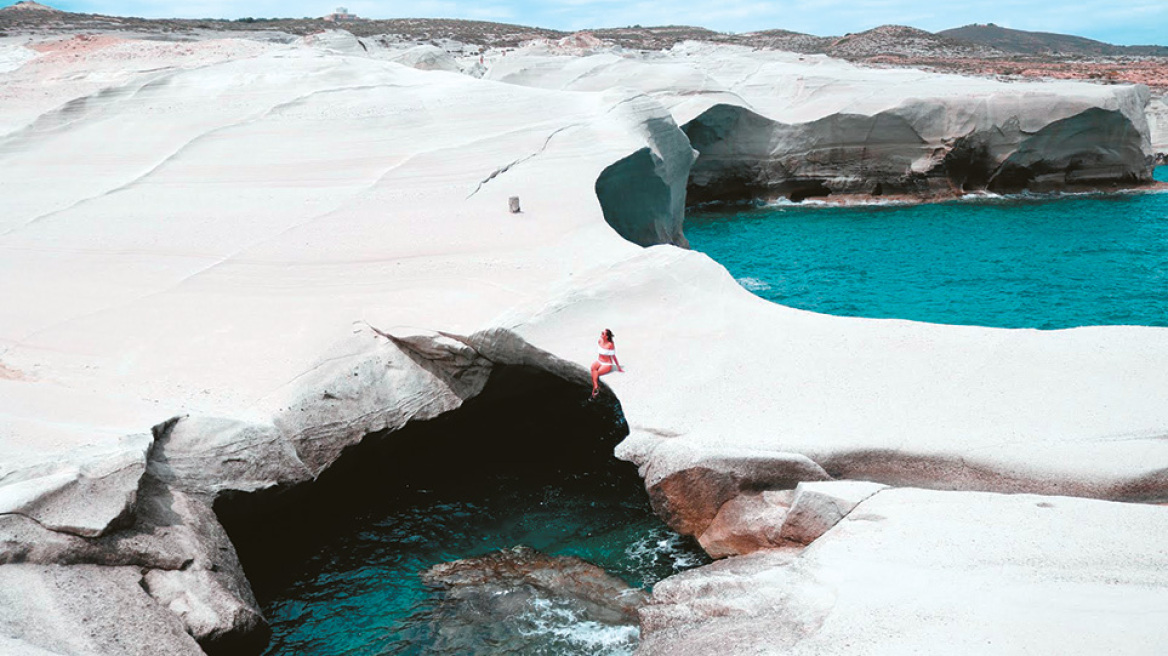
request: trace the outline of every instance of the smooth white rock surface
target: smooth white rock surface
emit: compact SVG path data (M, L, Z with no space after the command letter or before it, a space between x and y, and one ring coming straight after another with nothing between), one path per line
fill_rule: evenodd
M664 53L636 57L605 53L584 57L545 54L535 47L527 58L522 52L493 63L487 78L546 88L592 91L624 86L641 90L665 102L679 124L685 124L719 102L747 107L771 119L788 123L804 123L835 114L871 114L932 103L931 117L923 117L935 131L958 135L979 121L993 123L1017 114L1027 132L1097 105L1121 111L1137 124L1147 125L1133 85L1110 86L1071 81L1005 82L989 78L942 74L913 69L864 67L826 56L755 50L748 47L685 42ZM1041 101L1044 113L1033 105Z
M678 575L656 584L649 606L642 610L642 640L638 656L715 654L796 655L851 653L890 655L935 653L941 645L946 654L1157 654L1168 637L1168 507L1069 498L891 489L876 493L801 553L777 549L729 559Z
M1151 136L1152 148L1156 153L1168 153L1168 100L1163 96L1152 99L1149 103L1147 112Z
M504 319L540 348L586 360L593 348L572 333L574 325L598 325L612 328L624 373L605 376L621 400L633 433L618 449L618 456L649 468L699 450L708 453L746 449L804 454L834 476L951 489L980 489L1127 498L1163 498L1168 487L1168 405L1157 402L1168 394L1168 329L1102 326L1059 331L1011 330L825 316L779 306L751 295L717 264L700 254L657 246L571 286L557 298Z
M692 154L673 121L729 97L720 78L739 76L741 60L701 54L702 65L666 62L654 76L605 55L572 63L584 77L596 65L595 89L519 86L440 71L420 71L338 46L221 40L190 44L95 38L32 45L40 54L6 53L0 81L0 492L5 522L28 536L44 529L15 514L36 505L60 529L105 533L138 486L124 480L99 492L92 508L51 504L66 477L144 456L146 443L132 439L175 417L190 417L175 435L176 464L189 466L255 438L328 435L338 410L321 400L345 366L383 362L369 345L372 327L395 334L471 333L486 326L513 327L537 346L585 366L595 357L596 332L611 327L628 373L608 375L634 431L619 452L648 470L702 455L793 454L831 475L952 488L1028 490L1122 498L1163 497L1168 487L1168 330L1116 326L1051 332L997 330L830 317L780 307L753 297L708 257L669 246L640 249L605 223L594 185L606 167L637 152L648 153L645 173L677 204ZM352 384L340 437L290 453L286 442L267 440L282 461L220 462L246 488L266 463L295 481L311 476L363 429L384 427L384 416L360 414L361 407L393 397ZM905 81L933 79L911 71L866 84L811 86L818 100L772 108L794 118L853 108L900 106ZM103 573L0 568L12 585L49 586L62 575L94 592L128 585L126 604L148 604L138 563ZM1160 521L1114 505L1083 505L1083 522ZM457 391L427 389L418 406L429 412L456 407ZM84 553L83 539L54 532L60 543L19 553ZM183 596L183 577L164 574L167 604ZM17 619L26 628L54 610L50 599ZM70 624L26 648L56 650ZM511 54L518 70L535 71L544 55ZM667 211L644 234L674 235ZM1139 527L1119 532L1135 548L1149 545ZM843 76L837 63L812 59L803 63ZM660 86L649 95L621 87L622 81ZM733 94L767 96L744 78ZM1074 559L1079 543L1064 543L1055 558ZM1074 92L1051 112L1087 102ZM190 490L196 497L217 491L215 480ZM507 212L508 197L520 196L523 213ZM94 452L109 457L88 469L81 463ZM186 553L189 535L162 551ZM26 495L37 471L40 495ZM394 373L367 379L392 384Z
M658 104L634 94L558 94L296 47L245 42L188 44L115 43L89 56L62 61L51 52L12 72L4 90L20 98L0 104L1 137L0 222L0 356L5 386L20 390L0 397L5 438L0 444L0 461L59 443L66 447L115 440L184 413L266 420L284 399L277 392L299 380L351 332L371 322L386 329L438 328L468 333L513 303L535 297L580 269L639 252L604 224L591 183L612 161L651 144L673 124ZM216 49L191 70L177 65L135 74L149 64L174 64L154 53L212 49L236 48L232 62ZM510 195L522 196L523 214L506 212ZM30 90L47 80L52 104Z

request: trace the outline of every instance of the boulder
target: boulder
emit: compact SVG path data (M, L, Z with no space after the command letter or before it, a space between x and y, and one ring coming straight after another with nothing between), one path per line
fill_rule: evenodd
M800 482L795 489L741 494L723 504L711 523L698 537L698 541L710 556L716 558L747 554L764 549L800 548L811 543L832 528L860 503L886 486L881 484L858 481L820 481L816 482Z
M525 596L540 594L555 597L570 597L586 608L590 619L612 623L628 623L636 620L638 610L645 601L647 595L597 566L575 557L546 555L527 547L518 546L481 557L440 563L422 573L422 579L428 585L441 588L447 598L469 603L473 599L485 600L502 595L518 594Z
M837 524L862 502L888 486L882 484L860 481L829 481L825 482L800 483L796 490L789 510L778 532L778 539L802 545L809 545Z
M606 649L633 648L637 637L637 611L645 601L645 594L596 566L574 557L550 556L520 546L479 557L439 564L422 573L423 581L441 591L442 599L431 612L436 652L467 654L533 653L532 637L543 641L550 633L574 648L603 645Z
M706 531L723 505L745 492L790 489L803 481L826 480L831 479L824 470L806 457L798 454L746 449L732 449L717 451L695 448L684 441L667 441L649 454L636 453L631 441L620 446L617 456L639 465L654 511L672 528L683 535L700 536Z
M724 503L710 524L698 538L699 543L709 556L716 558L746 554L765 549L781 548L789 545L777 538L777 528L782 526L795 494L793 490L783 490L741 494Z

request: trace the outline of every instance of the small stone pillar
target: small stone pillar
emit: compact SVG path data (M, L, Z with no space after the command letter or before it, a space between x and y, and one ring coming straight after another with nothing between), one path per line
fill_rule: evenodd
M509 205L509 209L511 213L520 213L520 202L518 196L511 196L508 201Z

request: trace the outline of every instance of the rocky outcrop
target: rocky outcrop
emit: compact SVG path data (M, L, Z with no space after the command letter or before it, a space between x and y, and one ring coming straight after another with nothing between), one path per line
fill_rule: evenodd
M148 433L127 436L110 445L96 445L72 450L65 459L47 462L35 462L27 466L20 461L0 463L0 516L13 515L28 518L43 528L60 533L85 537L98 537L125 522L133 513L139 484L144 473L153 438Z
M665 115L644 123L649 145L607 167L596 180L595 189L606 222L625 239L642 246L669 244L688 247L683 231L684 209L687 202L686 182L696 154L672 120ZM630 100L643 105L650 101L645 96Z
M929 55L937 57L991 57L1005 54L995 48L951 37L943 33L936 34L912 27L900 25L885 25L835 39L825 50L833 56L850 59L868 57L894 55L910 56Z
M527 63L520 57L494 69L487 76L517 84L589 90L620 84L640 89L667 105L699 154L689 179L688 204L784 197L795 200L819 196L877 196L897 194L917 198L947 197L977 190L1004 193L1144 185L1151 181L1149 127L1144 113L1150 94L1145 86L1104 87L1082 83L1011 83L908 70L860 69L838 60L686 42L673 48L673 57L538 57ZM893 39L912 49L912 41L926 34L906 28L887 27L840 40L861 44L870 38Z
M147 656L164 653L179 656L200 656L205 652L186 632L180 619L157 604L141 586L142 574L138 567L101 567L93 565L77 565L66 567L25 564L0 566L0 651L15 656L100 656L108 654Z
M725 503L744 493L794 488L801 481L826 480L830 478L820 467L806 457L797 454L768 452L763 450L729 450L716 452L681 447L667 452L663 449L650 459L638 461L637 456L619 447L617 456L642 463L640 471L655 512L675 530L684 535L699 536L705 532Z
M3 11L36 11L54 13L64 13L59 10L49 6L39 3L34 0L19 0L13 4L0 9Z
M1168 100L1163 96L1151 99L1148 106L1147 112L1152 150L1160 156L1158 162L1162 165L1164 161L1164 157L1168 152Z
M432 45L418 45L390 55L389 60L420 70L437 70L451 72L461 72L461 68L456 60L442 49Z
M728 559L671 577L656 586L648 606L642 609L642 639L638 656L775 653L799 655L855 652L860 639L864 653L929 653L942 643L949 654L983 654L989 644L994 652L1084 654L1113 650L1128 653L1154 653L1168 636L1165 624L1144 619L1168 611L1168 582L1163 564L1168 558L1161 535L1168 529L1168 513L1159 507L1066 498L888 489L864 499L832 529L803 550L768 550Z
M591 384L586 370L534 348L508 331L494 330L465 337L443 334L389 334L370 329L358 332L345 347L350 356L327 360L299 382L293 400L267 424L194 416L179 417L157 427L149 459L138 466L131 501L120 512L124 522L85 537L15 512L0 518L0 576L40 576L68 564L65 580L77 578L96 590L133 584L137 606L153 600L152 618L166 608L173 616L158 627L180 627L208 653L256 653L267 640L267 627L232 542L212 508L228 500L233 519L262 506L245 504L247 495L264 492L268 501L309 486L339 462L368 455L356 448L372 433L385 442L410 423L422 423L453 412L488 389L488 382L502 371L505 379L493 388L512 386L527 369L564 381L586 400ZM30 646L67 653L92 653L75 644L63 647L57 637L75 632L72 622L94 622L94 614L60 615L46 632L31 631L37 609L23 608L8 633ZM142 635L124 649L95 647L95 654L130 654L156 643ZM609 445L574 444L580 448L607 451L623 433L617 406ZM76 512L91 510L100 518L111 514L79 503L67 507ZM589 405L593 412L605 412L614 407L602 399ZM194 641L170 653L198 650ZM52 489L46 501L29 508L51 508ZM97 628L93 640L109 640ZM110 614L127 612L129 602Z
M534 653L533 640L545 640L548 633L574 647L571 638L584 625L593 636L591 647L596 649L601 643L607 654L611 650L630 650L637 644L637 610L645 603L645 594L596 566L574 557L545 555L526 547L519 546L480 557L438 564L421 574L424 583L441 590L441 599L429 614L434 640L431 648L437 652L465 654Z
M597 566L575 557L546 555L527 547L518 546L480 557L437 564L421 574L423 583L442 589L446 601L459 605L476 606L475 612L486 612L501 619L518 611L533 596L569 598L582 607L588 619L612 624L634 622L647 596L641 589L634 588ZM503 601L498 597L511 597Z
M731 498L721 505L712 521L696 536L703 549L714 558L749 554L759 550L801 548L813 542L841 521L861 502L887 486L863 481L800 482L796 488L745 492ZM684 503L684 499L676 499L675 504Z
M1018 116L968 132L943 134L940 142L927 136L939 132L931 123L949 114L940 115L924 101L871 115L838 114L807 123L791 125L773 121L739 106L717 105L683 126L699 156L689 181L689 203L783 197L794 201L833 195L907 195L925 198L980 191L999 193L1040 192L1105 188L1111 185L1137 185L1150 182L1148 132L1121 111L1091 108L1069 117L1046 124L1035 131L1024 130ZM1001 112L991 105L977 110L991 117ZM1037 101L1027 111L1037 113L1040 105Z
M722 504L714 518L697 539L702 548L713 558L747 554L766 549L778 549L790 546L778 538L776 529L782 526L794 498L794 489L739 494Z

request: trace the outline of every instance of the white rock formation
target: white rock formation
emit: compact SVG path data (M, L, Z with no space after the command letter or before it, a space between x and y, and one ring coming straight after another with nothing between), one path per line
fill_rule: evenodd
M421 70L439 70L451 72L461 72L461 68L454 58L440 48L430 45L422 45L409 48L399 53L392 55L389 60Z
M771 550L729 559L660 581L642 615L642 642L637 655L699 656L712 653L801 655L846 653L887 654L935 653L941 647L946 654L1031 654L1157 653L1168 638L1168 548L1162 538L1168 529L1168 512L1162 507L1067 498L893 489L880 491L855 507L847 517L802 552Z
M668 54L640 58L601 54L586 58L549 55L540 47L527 56L512 57L494 63L487 78L552 89L597 90L619 85L637 88L664 102L700 153L689 186L690 202L768 196L806 197L833 194L889 194L942 195L989 188L994 191L1044 190L1148 181L1151 150L1145 110L1149 91L1143 86L1108 87L1076 82L1012 83L911 70L863 68L827 57L753 51L746 47L683 43Z
M1168 100L1163 96L1151 100L1148 106L1147 111L1151 137L1151 145L1153 152L1161 154L1168 154Z
M1124 327L1051 332L996 330L826 317L776 306L752 297L708 257L663 244L685 244L681 221L693 150L679 126L718 106L777 111L785 97L764 94L786 62L752 82L742 53L679 51L648 63L603 56L572 60L512 53L516 85L406 67L352 48L226 40L195 43L134 42L105 36L32 42L39 55L0 75L0 478L0 590L35 590L28 604L0 604L0 646L29 653L138 653L145 644L178 655L194 648L183 630L209 645L248 644L263 628L235 552L209 506L218 498L311 481L366 435L449 412L480 392L495 365L531 366L587 391L584 365L593 357L596 328L613 327L628 374L610 376L634 430L619 453L642 466L651 488L684 490L685 499L654 493L658 509L704 530L736 497L838 476L957 489L1022 490L1136 500L1165 497L1168 459L1168 330ZM902 83L941 79L917 73L881 76L865 87L858 68L849 84L807 83L775 121L809 121L843 112L915 115ZM1048 115L1075 117L1090 107L1136 124L1139 91L1090 91L1052 84ZM915 126L939 126L948 107L971 126L956 88L939 86L949 99ZM119 611L142 617L120 649L110 637ZM1131 519L1122 505L1084 505L1083 518ZM812 57L802 64L835 76L852 69ZM510 196L521 197L523 213L507 212ZM53 595L76 588L68 606ZM513 328L542 351L496 326Z
M201 656L204 652L185 631L180 619L160 606L138 585L141 575L137 568L129 567L7 565L0 568L0 650L13 656L102 656L107 654Z
M0 44L0 73L6 73L18 69L28 61L36 57L37 53L34 51L21 45L13 44Z
M47 42L42 55L7 74L0 108L3 217L0 221L0 373L0 563L90 563L133 568L135 595L146 589L206 645L254 633L258 612L231 550L222 551L207 505L225 490L245 491L309 481L364 434L445 413L479 391L489 369L476 351L424 328L471 330L511 304L541 295L576 269L639 252L604 223L592 183L610 163L637 151L662 167L663 208L682 196L690 153L683 136L658 104L634 93L556 94L303 47L252 43L142 44L101 37ZM416 362L440 356L467 370L445 383ZM151 513L160 499L189 498L190 510L176 520ZM680 212L661 216L662 234L680 234ZM482 347L522 360L522 348L494 342ZM58 643L13 629L26 642L53 651ZM54 618L61 633L77 630L83 618ZM585 396L588 382L580 368L566 368L559 375L574 376ZM506 211L511 195L523 196L523 215ZM164 438L146 467L153 427ZM368 327L372 323L403 337L395 344Z
M1159 328L1097 327L1058 331L1010 330L824 316L771 304L746 292L723 269L704 256L659 246L570 285L559 298L504 318L536 345L556 353L585 352L568 327L581 324L606 325L615 332L619 355L631 373L608 376L621 399L632 431L617 453L652 473L660 464L694 462L694 453L710 458L750 451L771 453L777 467L791 453L806 456L832 476L901 485L1078 495L1127 500L1163 499L1166 486L1168 408L1151 400L1168 392L1168 372L1150 364L1168 361L1168 331Z

